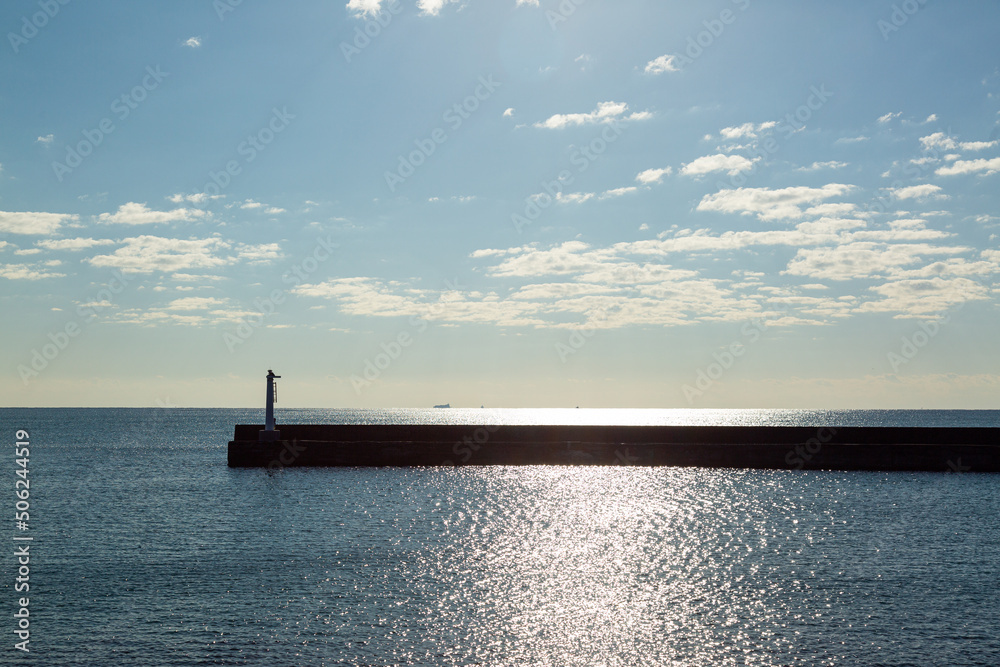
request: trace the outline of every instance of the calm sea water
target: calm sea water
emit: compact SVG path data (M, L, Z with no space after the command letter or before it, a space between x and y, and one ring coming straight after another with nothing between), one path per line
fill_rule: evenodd
M987 474L865 473L606 467L291 469L280 471L226 468L226 446L236 422L262 422L261 410L95 409L2 409L0 427L9 446L18 427L31 432L30 655L14 651L15 569L13 520L6 525L2 562L3 664L44 665L999 665L1000 649L1000 476ZM620 423L1000 425L1000 411L549 411L471 410L339 411L279 411L279 422L452 421L506 423ZM13 519L14 455L7 447L3 514Z

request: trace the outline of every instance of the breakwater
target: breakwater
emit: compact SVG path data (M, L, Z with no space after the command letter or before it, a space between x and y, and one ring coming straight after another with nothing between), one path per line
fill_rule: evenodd
M791 426L695 426L407 424L287 425L275 426L279 438L264 442L260 436L262 425L238 425L228 447L229 467L534 465L616 465L829 470L1000 472L1000 427L815 427Z

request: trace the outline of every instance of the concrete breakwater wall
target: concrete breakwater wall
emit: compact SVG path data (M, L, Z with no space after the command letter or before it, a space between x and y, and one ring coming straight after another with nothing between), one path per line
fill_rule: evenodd
M386 425L278 425L279 438L272 441L260 442L261 425L237 425L228 449L229 467L350 466L559 465L597 465L684 466L775 469L1000 472L1000 428L899 427L672 426L567 425Z

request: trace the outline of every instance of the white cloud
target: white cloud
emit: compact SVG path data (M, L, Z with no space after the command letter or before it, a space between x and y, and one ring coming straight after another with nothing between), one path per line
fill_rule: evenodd
M988 290L976 281L960 277L946 278L937 277L928 279L917 279L893 281L870 289L884 299L862 304L859 310L863 312L894 312L896 318L911 317L927 318L942 315L950 308L960 303L988 298Z
M275 243L251 245L240 244L237 248L238 257L249 261L254 264L265 263L281 258L283 256L281 252L279 244Z
M992 141L961 142L959 145L962 150L975 151L983 150L987 148L991 148L998 145L998 141Z
M228 301L225 299L221 299L213 297L185 297L171 301L165 308L168 310L205 310L223 305Z
M663 168L654 168L645 170L636 175L635 181L645 184L659 183L664 176L669 176L673 170L670 166Z
M258 209L264 207L265 205L252 199L248 199L243 202L239 204L241 209Z
M979 172L983 172L988 175L1000 172L1000 157L989 159L959 160L948 166L938 168L935 173L938 175L950 175L967 174Z
M621 187L604 191L599 197L601 199L606 199L619 197L627 194L631 194L637 192L638 188L634 186L629 186L625 187Z
M868 242L854 242L837 246L800 249L787 267L786 274L841 281L853 279L879 277L898 275L901 269L921 262L925 255L965 253L966 248L933 246L928 244L887 244Z
M502 113L503 117L513 117L514 113L515 113L515 109L511 107L512 108L508 108Z
M44 145L48 145L52 144L55 138L53 134L47 134L49 135L41 136L37 137L36 142L41 143Z
M458 2L460 0L418 0L417 5L423 14L434 16L438 15L444 6L447 4Z
M439 292L399 282L362 277L337 279L296 288L296 295L334 300L342 312L358 316L396 317L415 316L443 323L480 322L503 326L547 328L650 326L676 326L698 321L741 321L764 316L787 325L820 325L861 312L892 312L898 317L914 317L939 310L941 304L962 300L956 279L1000 272L1000 250L971 261L962 256L974 249L936 243L953 235L926 228L923 219L897 219L884 228L869 229L864 219L823 217L798 223L794 230L732 231L714 235L705 230L681 230L652 239L595 247L576 239L546 248L533 244L513 248L476 250L469 256L486 264L483 275L499 284L492 289ZM693 253L721 253L751 250L756 246L770 246L794 254L780 282L763 273L734 272L718 279L704 277L699 270L675 267L666 262L672 255L685 262ZM814 202L852 187L834 184L827 188L764 192L770 199L783 194L778 204ZM842 282L850 280L882 281L864 298L830 289L816 279ZM848 213L853 204L818 203L812 209L831 208L830 213ZM801 276L809 279L798 286L787 282ZM956 289L938 288L941 280Z
M192 48L199 48L202 44L202 40L200 36L193 36L183 42L184 46Z
M680 174L698 176L719 171L724 171L731 175L735 175L741 172L753 169L753 164L762 158L757 157L753 161L738 155L715 154L701 157L683 166L680 170Z
M61 214L42 212L10 212L0 211L0 232L12 234L37 235L47 235L56 232L63 223L77 221L79 216L71 214Z
M839 169L848 166L848 163L839 161L827 161L825 162L814 162L809 166L797 168L797 171L816 171L824 169Z
M841 196L852 190L853 186L833 183L817 188L799 186L775 190L767 188L741 188L733 190L724 190L704 196L696 209L702 211L714 211L732 213L755 214L762 220L772 220L802 217L801 205L817 203L829 198Z
M168 196L167 199L173 203L182 203L186 201L190 203L200 204L210 200L220 199L226 197L223 194L211 195L210 195L203 192L187 195L180 193Z
M677 64L677 56L673 55L662 55L648 62L645 67L644 72L647 74L661 74L667 72L675 72L680 70Z
M205 216L205 212L197 209L181 208L170 211L155 211L148 208L145 203L129 202L120 206L115 214L103 213L97 219L103 224L125 224L130 225L153 224L181 221L190 221Z
M38 280L50 278L64 277L66 274L50 272L38 265L20 264L0 264L0 278L4 278L10 280Z
M924 150L936 149L949 150L956 150L957 144L953 138L949 137L944 132L937 132L919 139L922 145Z
M539 6L538 0L516 0L516 6L535 6L535 7Z
M935 114L931 114L926 118L924 122L925 124L933 122L935 122L938 120L938 116Z
M917 185L899 188L890 191L893 197L900 200L911 199L924 199L928 198L939 199L949 199L948 195L940 194L943 189L939 186L930 184Z
M345 7L350 11L359 16L370 15L377 15L381 10L381 6L382 0L350 0Z
M997 146L1000 142L996 141L983 141L959 142L942 132L937 132L919 139L924 150L936 149L954 151L954 150L977 151Z
M850 137L845 137L837 139L834 143L838 144L861 143L869 140L869 137L861 135L862 136Z
M595 193L565 193L559 192L556 196L556 201L560 203L576 204L583 203L592 199L596 196Z
M608 101L599 103L596 109L589 113L563 114L556 114L541 122L535 123L534 127L549 129L561 129L566 127L586 125L601 123L608 123L618 120L645 120L653 116L647 111L633 113L627 116L623 115L628 111L628 104Z
M136 273L150 273L154 271L170 272L219 267L231 263L232 258L220 256L219 252L229 248L229 244L219 238L191 239L177 239L143 235L122 240L123 246L110 255L99 255L83 260L94 266L115 268Z
M724 127L720 131L720 137L727 139L756 138L760 132L776 127L777 123L774 121L768 121L756 125L750 122L737 126Z
M887 124L892 120L901 116L903 112L890 112L878 118L877 121L880 124Z

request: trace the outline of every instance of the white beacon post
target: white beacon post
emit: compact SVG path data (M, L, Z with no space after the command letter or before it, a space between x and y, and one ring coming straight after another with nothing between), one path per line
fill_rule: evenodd
M280 440L280 431L275 430L274 405L276 397L275 379L282 377L277 375L276 376L270 368L266 377L267 382L266 393L266 410L265 429L259 432L259 437L260 441L273 441Z

